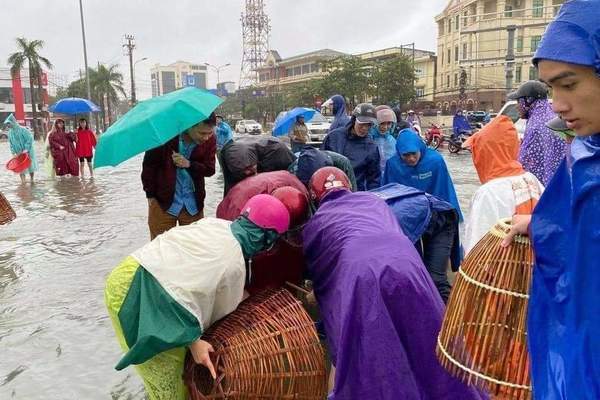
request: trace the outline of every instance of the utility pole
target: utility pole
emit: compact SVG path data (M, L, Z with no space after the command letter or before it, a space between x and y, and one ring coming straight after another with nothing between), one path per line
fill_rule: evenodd
M506 62L505 68L506 76L506 89L508 93L512 90L513 82L513 69L515 61L514 48L514 42L516 27L516 25L510 25L506 27L508 35L508 44L507 53L505 58Z
M91 102L91 92L88 65L87 53L86 42L83 11L82 0L79 0L80 12L80 16L82 33L83 45L84 55L85 73L86 81L87 97Z
M135 106L136 102L135 83L134 77L133 54L133 50L135 47L135 39L133 35L125 35L126 43L122 46L127 49L127 54L129 58L130 71L131 85L131 107Z

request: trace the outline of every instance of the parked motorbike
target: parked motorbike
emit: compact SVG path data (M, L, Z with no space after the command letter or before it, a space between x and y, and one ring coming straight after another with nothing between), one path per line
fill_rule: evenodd
M426 131L424 140L428 147L437 150L442 143L444 139L442 132L439 126L435 124L431 124L431 127Z

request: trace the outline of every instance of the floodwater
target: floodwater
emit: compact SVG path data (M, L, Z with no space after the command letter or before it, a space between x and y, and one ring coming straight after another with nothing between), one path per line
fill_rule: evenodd
M97 170L95 179L70 178L50 180L43 169L42 148L39 144L37 151L40 167L35 185L21 185L18 176L0 168L0 190L11 203L17 214L17 219L8 225L0 226L0 399L90 399L144 399L141 382L132 368L118 372L113 368L122 355L104 305L103 294L105 277L123 258L145 243L149 238L146 220L147 204L140 181L141 155L117 167ZM467 212L469 200L479 185L468 152L450 156L445 149L440 151L444 154L454 180L463 211ZM207 195L205 215L212 216L222 195L222 178L218 173L207 181ZM5 163L10 157L7 142L0 142L0 162Z

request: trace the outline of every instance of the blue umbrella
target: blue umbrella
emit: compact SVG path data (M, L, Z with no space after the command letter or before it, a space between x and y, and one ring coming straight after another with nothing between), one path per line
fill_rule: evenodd
M100 108L92 102L86 99L72 97L74 98L65 98L60 100L48 108L50 112L70 115L81 114L92 112L99 112Z
M282 136L287 134L292 126L295 122L298 116L303 116L306 123L311 120L317 111L313 109L302 107L296 107L283 115L275 121L272 133L273 136Z

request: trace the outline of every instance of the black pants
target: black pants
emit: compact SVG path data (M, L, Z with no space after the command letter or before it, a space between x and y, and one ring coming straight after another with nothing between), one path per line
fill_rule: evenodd
M455 234L458 229L458 218L455 211L451 210L449 211L439 212L433 211L430 222L427 229L421 238L422 244L421 255L424 263L433 280L435 285L443 300L446 304L450 294L451 286L448 280L446 272L450 256L454 243Z

